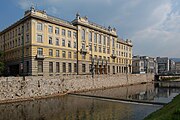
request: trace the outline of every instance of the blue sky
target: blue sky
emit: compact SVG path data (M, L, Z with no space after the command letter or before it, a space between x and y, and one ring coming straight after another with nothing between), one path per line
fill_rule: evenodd
M25 11L33 4L34 4L36 8L43 10L44 8L48 14L52 15L71 21L75 18L75 13L79 12L81 16L88 16L88 19L92 21L107 27L110 25L116 28L119 36L124 39L131 39L133 42L133 47L134 55L162 56L175 57L180 57L180 1L178 0L2 0L0 6L0 13L1 17L0 22L0 31L2 30L22 17Z

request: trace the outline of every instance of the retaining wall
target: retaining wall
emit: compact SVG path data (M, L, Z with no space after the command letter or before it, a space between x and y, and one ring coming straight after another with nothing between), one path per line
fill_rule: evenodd
M16 100L21 100L38 98L51 96L55 95L59 95L72 92L86 91L87 90L100 89L119 86L134 84L139 84L143 82L149 82L153 81L155 75L151 74L128 74L130 75L122 74L116 74L114 75L97 75L93 78L89 75L71 75L67 76L49 77L38 77L34 76L26 77L24 81L21 77L1 77L0 80L0 101L1 103L6 102L12 102Z

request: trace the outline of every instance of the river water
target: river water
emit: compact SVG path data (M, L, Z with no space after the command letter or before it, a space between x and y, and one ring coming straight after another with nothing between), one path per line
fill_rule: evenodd
M162 107L161 105L134 104L130 103L116 102L103 100L92 98L81 97L77 96L68 95L64 96L38 100L21 102L16 103L4 104L0 105L0 120L142 120L144 117ZM146 84L136 85L125 87L115 88L90 92L80 93L83 94L105 96L117 98L132 99L144 101L162 102L165 103L169 102L175 96L180 93L180 88L172 88L162 87L161 84L155 84L149 83L151 84Z

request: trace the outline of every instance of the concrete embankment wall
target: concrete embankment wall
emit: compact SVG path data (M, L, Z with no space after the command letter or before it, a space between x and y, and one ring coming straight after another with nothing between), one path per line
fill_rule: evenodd
M89 75L71 75L67 76L51 77L40 77L32 76L26 77L24 81L21 77L1 77L0 80L0 101L1 103L6 102L12 102L18 100L24 100L28 99L45 97L67 93L74 92L89 90L106 88L133 84L139 84L143 82L150 82L154 79L154 75L152 74L140 74L142 75L136 74L128 74L130 75L122 74L117 74L115 75L97 75L93 78Z

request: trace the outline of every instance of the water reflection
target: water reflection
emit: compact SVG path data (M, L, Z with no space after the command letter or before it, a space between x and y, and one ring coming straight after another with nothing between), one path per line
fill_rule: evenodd
M177 87L177 83L178 84L180 84L180 82L176 83L176 87L174 88L173 89L173 84L175 85L172 81L171 83L155 83L142 84L130 86L128 86L116 88L101 90L94 91L82 93L81 94L91 95L100 96L115 98L128 99L136 100L147 101L156 102L167 103L171 101L174 97L180 93L180 87ZM167 87L167 86L171 86L172 87Z
M147 115L156 110L160 108L160 106L153 106L139 105L120 103L103 101L92 99L88 99L69 96L64 96L66 97L59 97L41 100L32 101L28 101L19 103L7 104L0 105L0 120L140 120L144 118Z

